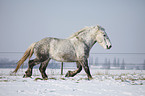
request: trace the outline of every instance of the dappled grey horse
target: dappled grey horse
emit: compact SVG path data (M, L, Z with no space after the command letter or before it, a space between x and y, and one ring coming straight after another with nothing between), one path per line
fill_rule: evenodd
M82 70L82 66L83 67L88 77L88 79L92 79L88 65L88 59L90 50L97 41L102 47L106 49L110 49L111 47L112 46L108 36L107 35L105 31L105 29L98 25L97 26L91 27L86 27L75 33L68 38L66 39L61 39L49 37L43 39L30 45L29 47L24 54L24 56L18 61L16 69L13 71L16 73L25 60L29 57L28 68L26 72L25 73L24 77L30 77L32 74L32 70L34 66L40 63L41 63L39 69L43 78L44 79L48 79L48 78L45 72L47 66L51 58L52 59L62 62L76 62L77 66L77 69L74 71L68 71L66 75L66 77L72 77L74 76ZM32 60L30 60L30 59L34 52L36 58Z

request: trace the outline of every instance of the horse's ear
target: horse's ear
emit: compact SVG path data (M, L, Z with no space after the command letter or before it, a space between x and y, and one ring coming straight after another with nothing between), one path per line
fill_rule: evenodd
M98 25L93 27L97 30L99 30L100 26Z
M98 24L97 26L98 30L100 27Z
M96 26L92 27L95 28L96 28Z

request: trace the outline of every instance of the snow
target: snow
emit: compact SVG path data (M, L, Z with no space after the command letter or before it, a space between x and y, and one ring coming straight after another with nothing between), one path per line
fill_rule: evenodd
M15 69L0 69L0 96L145 96L145 70L105 70L93 69L92 67L91 72L94 79L89 81L84 71L74 77L68 78L67 79L64 75L60 75L60 69L47 69L47 73L49 77L49 80L40 80L41 76L39 71L38 69L34 69L32 78L22 78L24 73L26 69L21 70L15 75L13 75L9 73ZM64 73L65 73L70 69L64 69Z

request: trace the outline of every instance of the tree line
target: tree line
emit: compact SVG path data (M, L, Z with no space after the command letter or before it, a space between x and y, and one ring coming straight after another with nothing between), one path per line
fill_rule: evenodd
M0 68L16 68L18 60L10 60L7 58L0 58ZM60 64L53 60L51 60L51 61L48 65L49 68L56 69L60 68ZM27 61L20 67L27 68L28 66L28 65ZM35 66L33 67L35 68L39 68L40 65L39 64Z
M100 63L98 58L97 56L94 60L91 56L89 59L89 66L96 66L97 68L104 69L113 69L128 70L134 69L137 70L145 70L145 59L142 64L131 64L125 63L125 60L124 59L120 60L119 58L114 58L113 62L111 63L110 59L105 58L103 63ZM0 58L0 68L15 68L17 65L17 60L10 60L7 58ZM60 68L61 64L61 62L57 62L53 60L52 59L48 65L48 68L56 69ZM76 66L75 62L74 64L70 64L64 63L64 68L67 68L76 67ZM29 67L28 66L27 60L23 65L22 67L25 68ZM33 68L38 68L40 66L38 63L38 65Z
M97 66L99 67L97 68L106 69L114 69L129 70L133 69L136 70L145 70L145 61L144 59L143 63L139 64L127 63L126 64L124 59L120 60L119 58L114 58L113 62L111 63L110 59L105 58L103 63L99 63L98 57L95 58L95 61L91 56L89 59L89 65L92 66L90 65Z

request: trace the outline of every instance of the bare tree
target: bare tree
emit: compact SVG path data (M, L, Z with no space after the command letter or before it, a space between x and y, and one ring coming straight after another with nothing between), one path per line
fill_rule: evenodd
M110 58L107 63L107 69L110 69Z
M121 70L125 70L125 63L124 58L120 67Z
M114 58L113 65L113 67L116 67L116 58Z
M99 66L98 61L98 57L96 57L95 60L95 64L93 64L97 66L98 64Z
M145 61L144 59L143 70L145 70Z
M120 67L120 63L119 58L117 60L116 67Z

